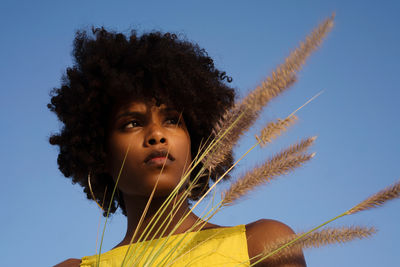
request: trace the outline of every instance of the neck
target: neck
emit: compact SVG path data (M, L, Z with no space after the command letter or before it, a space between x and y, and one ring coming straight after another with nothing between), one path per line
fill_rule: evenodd
M180 206L176 203L182 198L183 191L174 198L161 215L156 214L166 199L166 197L155 197L152 199L145 216L141 219L143 213L149 200L149 197L137 196L130 196L124 195L124 201L127 214L127 231L125 236L121 243L117 246L128 245L132 239L135 242L142 241L154 238L159 238L171 234L178 234L183 233L192 228L199 219L195 214L190 211L188 200L185 198ZM206 223L203 228L208 228L213 227L213 224ZM158 219L154 217L159 217L157 223L154 222L153 218ZM198 230L200 228L196 226L194 230ZM154 225L153 231L149 229ZM181 221L179 220L186 216L186 218ZM149 225L151 226L147 229L144 229ZM146 237L147 233L151 233ZM156 230L161 229L160 232ZM143 237L140 236L144 233Z

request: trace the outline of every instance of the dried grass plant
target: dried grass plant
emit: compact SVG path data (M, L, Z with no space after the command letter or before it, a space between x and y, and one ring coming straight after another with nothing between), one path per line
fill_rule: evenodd
M206 168L213 168L223 161L228 152L232 149L242 135L252 126L259 116L260 112L269 102L272 99L279 95L294 84L297 79L297 73L305 63L307 59L320 45L333 26L334 14L320 24L292 53L286 58L284 63L278 66L267 79L246 96L243 100L236 104L234 108L226 113L217 124L215 131L216 138L224 136L219 142L218 146L205 158L204 163ZM239 116L242 116L239 122L232 128L232 124L236 121Z
M217 213L226 207L236 203L250 192L271 181L298 168L311 159L316 153L306 152L314 142L316 137L306 138L283 150L260 165L246 172L240 177L232 182L228 190L224 192L220 201L215 201L216 187L223 179L226 174L257 146L264 146L271 142L290 127L298 119L294 114L297 110L284 119L278 119L266 125L256 138L255 144L248 149L233 165L227 172L218 178L198 201L194 203L189 212L182 217L177 225L172 225L170 220L188 197L192 188L196 187L199 179L224 160L226 153L232 149L240 138L256 121L261 111L271 99L277 96L287 89L296 81L298 72L312 52L318 48L327 34L333 27L334 15L324 21L286 58L284 63L277 67L267 79L251 92L231 110L227 112L215 127L215 131L206 145L202 146L178 185L171 193L141 233L135 231L121 266L154 266L156 262L164 266L171 266L182 256L172 253L179 247L187 247L185 254L196 248L189 246L191 239L186 233L176 237L173 247L167 245L169 239L176 231L179 226L195 208L209 196L209 203L198 221L189 229L187 233L200 231L205 224ZM375 232L375 228L356 227L330 228L319 230L324 226L344 216L380 206L390 200L400 196L400 182L381 191L345 212L303 233L279 240L265 248L264 252L255 257L252 266L268 258L279 261L296 253L303 248L316 247L333 243L342 243L358 238L370 237ZM141 229L142 225L157 186L157 182L142 215L137 229ZM100 266L102 244L107 224L106 218L101 237L97 266ZM191 174L199 164L203 166L192 181L188 180ZM178 198L178 192L187 185L187 189ZM125 163L124 159L117 180L117 184ZM116 186L112 194L113 198L116 191ZM125 158L130 150L128 146ZM165 232L172 227L172 231ZM156 237L166 236L162 239ZM150 249L151 242L154 246Z
M260 166L254 168L246 173L235 182L230 187L224 194L222 204L224 206L231 205L240 198L261 185L265 184L282 175L286 174L300 166L314 156L314 153L310 154L303 153L313 142L317 138L311 137L300 142L282 151Z

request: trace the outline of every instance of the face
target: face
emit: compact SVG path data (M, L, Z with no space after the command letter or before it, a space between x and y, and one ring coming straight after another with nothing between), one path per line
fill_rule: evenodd
M115 182L116 181L126 154L126 158L118 184L119 189L125 194L143 196L149 196L157 182L156 196L166 196L173 190L180 181L188 167L191 161L190 138L181 114L177 111L164 105L156 106L155 102L135 101L122 105L113 113L108 142L108 167Z

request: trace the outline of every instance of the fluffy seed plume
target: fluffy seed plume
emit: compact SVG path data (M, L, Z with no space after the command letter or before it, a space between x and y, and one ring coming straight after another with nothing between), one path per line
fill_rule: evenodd
M225 160L226 156L232 149L239 139L241 135L245 132L243 129L247 129L256 121L258 114L254 114L250 112L246 112L245 110L232 111L232 114L226 113L222 118L227 118L220 121L214 129L213 134L215 136L215 140L219 140L216 144L214 149L207 153L202 161L205 168L212 170ZM226 123L222 124L219 124L223 121Z
M348 211L347 210L347 215L353 214L357 212L381 206L387 202L388 201L400 197L400 180L392 185L382 190L368 198L363 201Z
M244 98L241 102L237 103L233 109L227 112L215 126L215 135L217 139L223 135L224 136L214 150L209 153L203 160L204 166L208 169L212 169L225 159L225 157L237 142L242 135L252 126L257 119L263 107L265 107L270 100L278 95L291 86L297 79L296 74L301 68L310 54L318 48L327 34L333 27L334 14L332 16L321 23L311 34L306 37L305 41L301 42L299 46L286 58L284 63L278 66L269 77ZM240 118L240 122L235 122Z
M284 150L276 156L280 156L282 158L288 158L292 156L296 155L305 151L312 145L317 138L317 136L313 136L313 137L306 138ZM313 156L316 154L314 153L310 154Z
M303 154L304 151L312 144L316 137L311 137L291 146L279 153L262 165L248 172L231 185L229 189L223 193L223 198L222 205L225 206L232 205L237 200L256 188L261 185L271 181L278 176L286 174L293 170L312 158L316 153L308 154Z
M305 63L307 58L321 45L323 39L332 28L333 26L334 15L333 15L325 20L306 37L305 41L301 42L298 48L297 48L285 59L285 63L281 64L262 84L253 91L242 101L242 105L248 106L257 111L261 109L273 98L280 94L283 90L287 89L287 85L291 85L296 78L296 74L302 67Z
M328 228L313 232L301 238L290 245L280 250L275 254L272 253L292 241L296 238L302 235L301 233L277 240L277 241L265 248L263 256L271 255L269 258L274 261L283 261L295 257L300 253L301 249L312 248L316 248L331 244L348 242L356 239L360 239L369 237L376 233L376 229L373 227L366 227L356 226L352 227Z
M279 136L282 132L286 131L288 127L292 125L297 119L298 118L294 115L291 116L286 118L282 120L278 118L275 122L271 122L267 124L267 126L263 129L262 130L260 136L256 137L262 147L266 145L268 143L272 142L272 140Z

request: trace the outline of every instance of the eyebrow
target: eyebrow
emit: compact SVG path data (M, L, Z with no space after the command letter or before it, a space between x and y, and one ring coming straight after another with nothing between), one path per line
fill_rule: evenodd
M126 112L125 112L116 116L116 120L117 120L123 117L132 117L130 116L136 117L134 116L138 117L142 117L145 116L145 112L132 111L128 111Z
M174 109L176 108L168 107L163 107L165 108L160 108L160 112L178 112L179 114L178 110Z
M116 120L121 119L119 118L125 117L136 116L141 117L145 116L145 113L147 112L135 111L128 111L118 115L116 118ZM175 112L179 113L176 109L168 107L164 108L162 108L160 109L160 113L164 113L163 114L171 112Z

